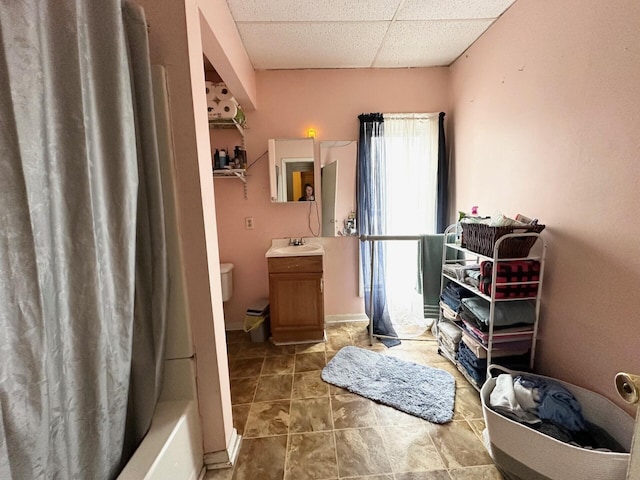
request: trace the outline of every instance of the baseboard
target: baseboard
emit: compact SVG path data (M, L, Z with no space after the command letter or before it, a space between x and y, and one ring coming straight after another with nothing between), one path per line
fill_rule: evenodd
M238 434L236 429L234 428L228 445L226 449L221 451L205 453L204 456L204 462L207 470L214 470L227 468L231 468L235 463L241 446L242 436Z
M368 322L370 320L365 313L361 313L357 314L343 314L325 315L325 323L342 323L349 322L364 321Z

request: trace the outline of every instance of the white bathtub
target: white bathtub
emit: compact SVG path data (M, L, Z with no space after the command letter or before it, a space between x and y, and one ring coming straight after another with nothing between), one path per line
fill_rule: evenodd
M197 480L203 473L203 453L201 429L197 406L194 353L186 304L186 290L182 270L175 197L173 145L171 139L171 119L169 107L166 72L164 66L154 65L152 71L160 163L162 177L169 267L169 272L172 284L168 301L166 344L163 389L148 433L118 478L118 480Z
M118 480L197 480L203 472L203 456L199 418L193 401L161 401L156 409L149 432L124 469L118 476Z

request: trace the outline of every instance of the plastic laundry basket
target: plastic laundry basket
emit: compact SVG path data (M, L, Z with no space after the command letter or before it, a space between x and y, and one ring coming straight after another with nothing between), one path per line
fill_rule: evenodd
M510 419L492 410L489 405L489 399L497 378L491 378L486 381L481 390L482 407L486 428L483 432L488 449L496 465L509 480L625 480L630 454L624 453L602 452L574 446L560 441ZM572 393L580 403L585 419L607 431L625 450L630 451L633 435L634 419L607 398L583 388L555 379L526 373L526 375L552 380L559 383ZM506 371L515 375L523 373Z

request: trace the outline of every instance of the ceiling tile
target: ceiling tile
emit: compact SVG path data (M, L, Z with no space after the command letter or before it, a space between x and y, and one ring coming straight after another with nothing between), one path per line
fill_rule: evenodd
M469 20L465 21L439 21L427 22L395 21L390 27L384 42L372 67L381 68L435 66L444 66L449 65L492 24L492 20Z
M367 23L243 23L237 25L243 42L254 67L258 69L336 68L363 68L370 67L381 39L388 26L388 22L371 22Z
M315 2L296 0L227 0L227 3L236 22L305 21L360 21L391 20L395 13L401 0L326 0Z
M508 8L513 4L515 0L476 0L454 1L432 0L406 0L400 9L395 20L415 20L480 19L497 18Z

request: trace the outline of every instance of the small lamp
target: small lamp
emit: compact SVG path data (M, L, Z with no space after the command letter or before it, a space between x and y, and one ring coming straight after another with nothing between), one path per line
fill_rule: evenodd
M314 138L315 140L316 134L316 129L314 128L309 128L307 132L307 137L310 138Z

